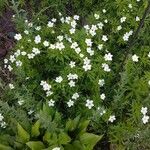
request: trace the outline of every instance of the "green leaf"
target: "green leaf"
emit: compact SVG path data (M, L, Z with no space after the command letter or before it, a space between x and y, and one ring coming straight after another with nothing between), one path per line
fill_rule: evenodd
M78 129L79 127L80 133L78 134L80 134L86 131L87 127L88 126L90 121L88 120L84 120L86 121L83 121L80 123Z
M0 144L0 150L13 150L11 147Z
M58 139L59 144L66 144L70 142L71 140L71 138L65 133L63 132L59 134Z
M31 135L32 133L32 137L36 137L40 135L40 130L39 132L40 125L40 121L39 120L32 126Z
M25 144L32 150L41 150L45 148L44 144L40 141L31 141Z
M67 144L65 147L65 150L85 150L83 145L82 145L80 141L75 141L71 144Z
M30 135L24 130L22 126L18 123L17 127L18 131L18 138L24 143L28 142L30 139Z
M89 149L91 149L92 150L93 148L96 144L102 137L103 136L99 136L91 133L84 133L84 134L80 136L80 139L81 143L89 147Z
M71 131L75 130L75 129L77 126L80 120L80 116L78 116L73 120L69 119L66 124L66 129L67 131Z

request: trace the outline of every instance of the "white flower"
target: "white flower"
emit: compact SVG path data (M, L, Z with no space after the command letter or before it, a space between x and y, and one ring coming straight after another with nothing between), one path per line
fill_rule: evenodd
M56 48L55 44L50 44L50 48L49 46L50 49L55 49Z
M149 79L148 84L150 87L150 81Z
M32 52L36 55L40 54L40 50L38 48L34 48L33 47ZM33 55L33 57L34 57L34 56Z
M11 71L14 69L9 65L8 66L8 70Z
M57 20L56 18L52 18L51 21L55 23Z
M35 54L31 53L32 54L27 54L28 58L29 59L33 59L35 56Z
M22 51L21 54L22 56L26 56L24 55L28 54L24 51Z
M0 112L0 121L3 121L4 118Z
M46 97L48 97L54 93L51 91L46 91Z
M98 47L99 50L102 50L103 46L103 44L99 44Z
M64 37L62 36L57 36L57 39L61 42L62 41Z
M61 83L63 80L63 79L60 75L58 78L57 76L55 80L57 83Z
M27 24L29 25L27 26L32 27L33 25L33 23L31 22Z
M98 82L98 83L100 86L101 88L105 83L104 79L100 79Z
M74 15L74 17L73 17L75 20L79 20L79 16L78 15Z
M54 23L50 21L49 21L47 25L49 28L53 27L54 25Z
M77 100L75 99L79 98L79 94L78 93L74 93L72 97L72 99L73 99Z
M150 53L149 51L148 56L150 59Z
M138 57L135 53L132 57L132 59L134 62L138 62L139 56Z
M105 61L112 61L112 59L113 55L110 53L107 54L106 53L104 57Z
M97 28L102 29L104 25L103 24L102 22L101 22L96 25L99 27Z
M51 87L51 85L50 85L45 81L41 81L40 85L43 86L43 90L46 91L50 91Z
M56 147L51 150L60 150L60 147Z
M77 42L73 42L71 46L72 49L74 49L78 47L78 46Z
M100 96L100 97L103 101L106 97L104 93L103 92Z
M30 31L26 30L23 32L28 35L30 33L28 32Z
M137 15L136 17L136 21L140 21L140 19Z
M94 16L96 20L99 19L100 16L98 14L94 14Z
M76 49L75 47L75 51L78 55L81 51L81 50L78 46Z
M56 48L56 49L60 50L60 51L64 49L65 47L63 43L64 42L57 42L55 46Z
M90 46L89 48L88 46L87 51L90 55L91 56L95 55L94 54L94 50L92 50Z
M85 64L84 66L83 64L83 69L86 71L91 70L91 65L89 64Z
M77 74L73 74L69 73L67 76L68 80L73 80L78 79L78 75Z
M43 44L46 48L47 47L49 46L49 42L48 41L44 41Z
M48 106L51 107L52 106L53 108L55 101L52 100L52 98L49 102L48 100Z
M87 99L86 101L86 105L84 105L90 109L94 106L93 101L94 100L91 100Z
M10 83L9 85L10 89L14 89L14 85Z
M74 68L75 66L75 62L71 61L70 60L70 64L69 64L71 68Z
M106 13L106 10L104 9L101 11L104 13Z
M74 101L70 100L67 102L68 107L70 107L74 105Z
M10 55L10 58L9 59L12 63L16 60L14 55Z
M68 83L70 87L75 87L75 82L72 80L71 79L69 83Z
M86 42L87 46L91 47L93 42L92 43L91 39L85 39L85 44Z
M37 44L39 44L41 42L41 38L40 35L36 35L38 36L35 36L34 42Z
M15 34L14 38L18 41L22 39L22 35L20 34Z
M71 22L71 27L74 28L75 28L77 24L75 20L74 20L72 21Z
M129 4L128 7L131 8L132 8L132 4Z
M18 103L20 106L24 104L24 100L19 100Z
M41 29L41 26L37 26L35 29L38 31L42 30Z
M111 115L108 120L108 121L112 123L112 121L113 123L116 119L115 115Z
M102 39L105 43L108 39L106 35L103 35L102 38Z
M108 64L104 63L103 62L102 67L104 70L104 71L109 72L112 70L110 69Z
M142 107L141 109L141 113L144 115L146 115L147 111L147 107Z
M125 33L123 37L124 42L125 41L128 41L129 38L133 33L132 29L131 31Z
M22 66L22 62L19 60L17 61L16 62L16 66L18 66L18 67Z
M120 24L117 28L118 32L119 31L123 28L122 27Z
M126 21L126 17L122 17L120 20L121 24L122 23Z
M142 119L143 124L144 124L148 123L149 117L150 116L144 115Z
M79 55L82 59L84 56L84 54L80 53Z
M70 34L74 34L75 32L75 28L72 28L69 30Z
M86 58L83 59L85 65L86 64L90 64L91 60L86 57Z
M108 20L106 19L103 21L106 23L108 23Z
M6 122L2 121L4 122L0 122L2 123L0 124L2 128L6 128Z

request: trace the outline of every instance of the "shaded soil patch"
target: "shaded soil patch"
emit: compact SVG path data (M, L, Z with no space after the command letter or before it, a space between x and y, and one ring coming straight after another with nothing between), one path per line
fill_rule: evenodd
M13 22L12 23L12 19L13 11L11 9L7 8L5 8L1 16L0 17L0 59L4 57L10 49L12 49L14 45L15 44L12 36L11 36L13 32L14 34L15 30L15 26Z

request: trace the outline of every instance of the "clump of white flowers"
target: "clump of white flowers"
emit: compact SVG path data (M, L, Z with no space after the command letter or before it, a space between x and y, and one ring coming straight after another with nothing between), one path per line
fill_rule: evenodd
M147 107L143 107L141 108L141 112L143 115L142 120L143 124L144 124L148 123L149 119L149 115L148 117L147 112L148 108Z
M45 81L41 81L40 85L42 86L44 91L46 91L46 95L47 97L53 94L53 92L51 90L52 86L50 85Z
M1 128L6 128L6 123L3 119L5 118L3 116L0 112L0 124Z
M86 58L83 59L84 63L83 68L85 71L91 70L91 66L92 68L91 64L91 60L86 57Z
M131 31L125 33L123 37L123 39L124 41L128 41L130 36L134 33L133 32L132 29Z

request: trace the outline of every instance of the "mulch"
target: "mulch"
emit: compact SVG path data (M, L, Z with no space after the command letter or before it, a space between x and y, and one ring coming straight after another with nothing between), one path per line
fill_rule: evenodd
M10 50L11 49L13 48L15 43L14 44L14 40L12 36L11 36L16 30L15 31L15 26L13 22L12 21L13 11L11 9L7 8L6 7L0 17L0 59L4 58L5 56Z

